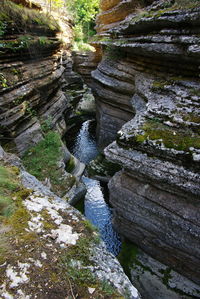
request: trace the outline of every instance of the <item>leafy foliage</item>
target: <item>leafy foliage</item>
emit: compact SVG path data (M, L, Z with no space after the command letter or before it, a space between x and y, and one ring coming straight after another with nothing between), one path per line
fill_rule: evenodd
M82 41L87 42L88 38L94 35L95 33L94 27L95 25L95 18L98 12L99 6L99 0L70 0L67 5L67 9L70 11L73 16L75 25L74 32L74 36L75 42L80 42Z
M95 17L98 11L99 4L99 0L73 0L69 2L69 6L70 10L73 10L75 15L75 23L78 24L83 23L87 23L95 20Z

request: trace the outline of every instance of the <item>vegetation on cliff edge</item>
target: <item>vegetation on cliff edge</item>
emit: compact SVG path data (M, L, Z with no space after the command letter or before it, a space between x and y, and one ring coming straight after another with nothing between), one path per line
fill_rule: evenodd
M55 19L52 17L41 12L37 10L27 8L14 3L11 1L7 0L3 0L3 3L1 4L0 11L0 36L3 36L7 31L11 32L15 31L19 33L21 33L27 31L33 31L32 26L34 25L40 27L43 31L47 31L58 32L59 30L59 26Z
M66 178L62 172L62 168L59 165L59 163L62 159L62 143L59 134L53 131L49 131L45 136L43 140L41 140L38 144L27 151L22 158L24 164L26 168L31 174L35 176L41 181L45 181L46 178L49 178L52 186L52 190L59 195L62 196L66 193L75 182L75 178L70 175Z

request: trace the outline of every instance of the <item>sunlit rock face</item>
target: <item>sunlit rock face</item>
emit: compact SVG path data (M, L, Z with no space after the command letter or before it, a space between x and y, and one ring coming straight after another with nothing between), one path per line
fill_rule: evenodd
M101 5L103 10L99 17L97 25L100 32L97 36L97 43L102 46L104 53L102 61L93 73L93 88L96 95L99 143L102 147L116 140L104 150L107 158L122 165L124 169L112 178L109 184L110 192L110 200L115 212L115 225L121 233L131 240L153 257L192 280L198 284L200 275L197 265L200 261L199 243L200 239L199 221L200 205L200 191L199 187L200 179L200 107L199 70L200 60L199 39L200 27L200 10L198 2L175 1L155 1L151 3L138 2L141 6L133 11L126 10L126 16L119 20L118 15L107 21L106 16L111 11L118 11L119 7L129 5L131 1L102 1Z
M131 14L136 12L144 8L154 2L152 1L154 0L143 0L145 1L137 0L133 0L123 1L117 0L114 0L110 1L101 1L100 6L101 11L97 18L96 22L97 26L97 31L100 32L107 31L107 30L112 28L119 24L119 22L124 20L125 18Z
M2 65L0 77L0 94L1 98L0 109L0 133L2 137L3 144L7 144L8 149L17 150L18 154L23 154L27 149L37 143L42 137L42 124L47 121L51 124L52 128L57 128L63 136L65 130L64 114L67 106L67 99L61 88L64 70L63 63L66 58L63 54L63 46L58 34L61 29L55 21L46 20L46 15L41 15L41 12L26 8L20 8L21 10L26 9L27 17L23 28L20 22L8 13L3 4L1 8L8 15L11 21L6 23L3 32L1 46L0 61ZM17 6L10 2L11 11L15 9L19 14ZM65 51L70 46L65 44ZM70 35L70 29L67 34Z

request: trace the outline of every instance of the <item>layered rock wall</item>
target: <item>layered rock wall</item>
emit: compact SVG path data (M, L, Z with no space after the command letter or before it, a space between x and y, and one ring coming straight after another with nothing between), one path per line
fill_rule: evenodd
M105 151L106 156L109 160L119 163L123 166L123 170L115 175L109 183L110 193L110 200L115 212L114 222L120 233L130 239L151 256L159 260L198 284L200 275L197 265L200 261L199 243L200 239L200 225L199 221L200 205L200 191L199 187L200 179L200 129L199 118L200 108L199 103L200 99L199 80L200 50L199 28L200 12L199 3L195 1L175 1L155 1L148 7L141 1L142 11L132 10L121 11L121 15L126 14L126 18L120 21L118 15L108 22L105 16L132 1L121 1L113 2L102 1L103 12L100 16L99 34L97 38L104 52L104 58L93 73L93 87L97 98L99 143L103 146L116 139Z
M3 4L1 8L5 13L7 20L1 20L2 29L0 61L1 65L0 82L0 94L1 98L0 109L0 131L2 144L6 144L8 149L17 150L18 154L23 154L27 149L37 143L42 137L42 124L46 121L50 122L52 128L57 128L63 136L65 130L64 113L67 106L67 99L61 89L62 78L64 70L63 63L63 47L61 47L61 41L58 36L59 26L54 19L34 10L18 6L8 1ZM70 34L68 27L68 35Z

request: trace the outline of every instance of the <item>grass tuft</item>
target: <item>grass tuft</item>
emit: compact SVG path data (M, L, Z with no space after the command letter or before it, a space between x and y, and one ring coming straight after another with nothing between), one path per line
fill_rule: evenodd
M28 31L32 30L32 25L42 26L44 31L47 30L47 31L58 32L59 30L59 26L57 22L50 16L40 12L40 11L32 9L27 8L14 3L11 1L7 0L3 0L3 3L1 4L0 13L0 34L2 37L11 26L12 28L15 23L15 27L19 33L22 32L29 30Z
M53 131L49 131L45 136L43 140L41 140L38 144L27 151L22 158L22 160L28 172L37 177L40 181L44 181L47 178L49 178L52 186L52 190L60 196L63 196L71 187L75 182L75 177L72 176L64 179L62 170L58 165L62 157L62 143L59 134Z
M12 198L15 191L19 190L19 184L17 176L18 172L16 168L17 167L6 167L2 165L0 165L0 217L7 217L11 216L15 208L15 204Z

